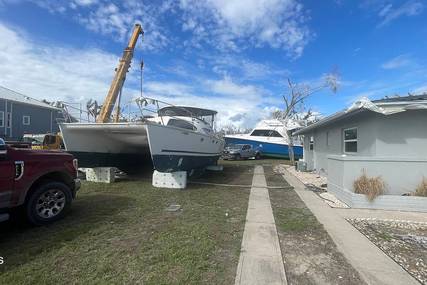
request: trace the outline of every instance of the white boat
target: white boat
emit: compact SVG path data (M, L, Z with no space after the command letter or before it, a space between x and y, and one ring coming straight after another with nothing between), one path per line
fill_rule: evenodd
M205 168L210 165L216 165L224 147L224 141L213 132L213 124L214 118L217 112L211 110L189 107L168 106L159 110L157 117L147 122L146 126L150 151L154 167L157 171L162 172L188 171Z
M149 149L145 122L127 122L123 123L62 123L59 125L63 138L66 150L78 158L80 167L116 167L124 171L129 173L138 171L142 166L147 164L150 160Z
M289 145L288 147L289 139L287 133L287 129L296 129L301 127L299 123L295 121L289 121L286 123L281 120L273 119L269 120L261 120L249 134L236 134L223 136L227 145L236 144L250 144L254 148L259 150L262 156L282 158L289 158ZM301 158L303 155L303 150L302 141L297 139L293 140L294 148L293 146L295 158Z

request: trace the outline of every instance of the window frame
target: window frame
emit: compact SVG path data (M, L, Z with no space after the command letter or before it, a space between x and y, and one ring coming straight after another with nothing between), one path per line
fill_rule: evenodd
M0 127L4 127L5 125L5 113L4 111L0 111Z
M23 115L22 120L22 124L25 126L30 126L31 124L31 116L27 115ZM25 119L28 118L28 123L25 122Z
M11 129L12 127L12 113L10 112L6 112L6 124L5 122L6 129Z
M343 134L343 153L348 154L354 154L358 153L358 127L350 127L352 128L347 128L343 129L342 136ZM345 136L345 132L350 130L356 130L356 139L346 139ZM356 142L356 151L354 152L350 151L346 151L346 143L350 143L348 142Z
M314 151L314 136L310 136L309 139L309 151Z
M173 127L188 131L196 131L197 129L197 127L193 124L187 121L182 119L172 118L168 120L167 126L172 127ZM189 128L178 126L173 124L173 122L178 122L182 123L187 124L188 127L192 127L191 129ZM171 123L172 121L172 125Z

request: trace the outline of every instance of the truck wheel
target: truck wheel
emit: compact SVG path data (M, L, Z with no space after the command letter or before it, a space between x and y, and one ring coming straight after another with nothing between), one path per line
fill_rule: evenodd
M71 191L68 186L60 182L46 182L37 188L30 196L26 205L26 212L29 222L35 225L45 225L63 218L66 213L69 209L71 205L72 197Z
M235 156L235 160L241 160L241 155L240 154L236 154Z
M259 160L261 157L260 153L256 153L255 158L257 160Z

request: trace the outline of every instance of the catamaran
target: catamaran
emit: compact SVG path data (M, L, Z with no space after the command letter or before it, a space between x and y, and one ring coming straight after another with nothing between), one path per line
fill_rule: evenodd
M218 160L222 153L224 146L224 140L214 133L213 126L215 116L218 112L211 110L191 107L169 106L158 110L158 116L146 122L147 135L152 159L154 167L157 171L162 172L190 171L196 169L202 169L211 165L216 165Z

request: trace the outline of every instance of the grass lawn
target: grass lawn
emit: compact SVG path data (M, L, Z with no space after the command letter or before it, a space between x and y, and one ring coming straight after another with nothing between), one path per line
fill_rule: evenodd
M336 246L323 227L292 188L270 188L269 192L284 261L288 284L365 284L361 279L357 272L347 261L341 253L337 250ZM270 174L266 176L268 186L276 186L280 184L289 186L282 176L274 173L272 166L264 166L264 172Z
M249 188L225 187L192 184L185 190L173 190L152 188L150 179L136 181L124 180L110 185L85 182L72 206L72 210L65 219L49 226L41 227L29 227L16 222L3 223L0 227L0 254L6 262L0 266L0 284L27 284L90 283L107 284L116 283L173 284L233 284L240 251L249 194ZM241 184L252 184L253 164L245 162L238 165L226 162L224 171L210 173L197 179L198 181ZM183 210L176 212L168 212L164 209L171 204L180 204Z

